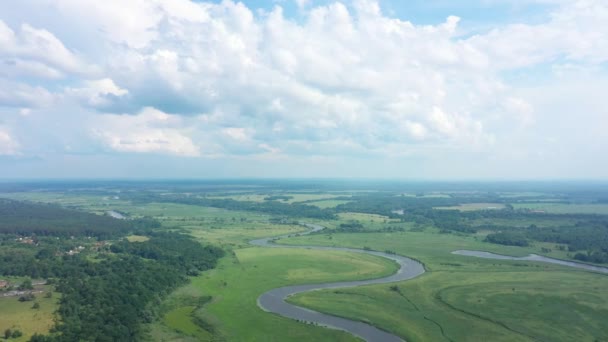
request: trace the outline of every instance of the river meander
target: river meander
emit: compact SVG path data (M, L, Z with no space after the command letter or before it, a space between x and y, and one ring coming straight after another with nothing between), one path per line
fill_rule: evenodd
M313 323L335 329L344 330L369 342L381 342L404 341L400 337L365 323L322 313L294 305L286 302L285 298L299 293L323 289L342 288L376 284L382 284L403 281L417 277L425 272L424 266L418 261L399 255L360 249L336 247L276 245L273 240L295 236L295 234L252 240L250 244L263 247L284 248L301 248L318 250L339 251L362 253L379 256L395 261L399 266L398 271L390 276L375 279L289 286L272 289L262 294L258 299L258 304L263 310L308 323ZM608 268L550 258L533 254L523 257L514 257L480 251L458 250L451 253L459 255L500 260L515 260L544 262L582 269L595 272L608 273ZM310 234L325 228L321 226L312 224L304 224L312 230L298 235Z
M290 296L299 293L323 289L352 287L366 285L389 283L408 280L418 276L425 272L423 265L419 262L403 256L368 250L336 247L304 246L276 245L272 240L294 236L293 234L277 237L260 239L249 241L253 245L265 247L292 248L302 248L320 250L341 251L363 253L383 257L395 261L399 266L399 271L387 277L366 280L289 286L273 289L262 294L258 299L258 305L265 311L276 313L282 316L306 322L313 323L335 329L344 330L369 342L380 341L384 342L403 341L401 338L368 324L322 313L300 307L286 302L285 299ZM305 224L312 230L299 235L308 234L323 229L324 227L311 224Z

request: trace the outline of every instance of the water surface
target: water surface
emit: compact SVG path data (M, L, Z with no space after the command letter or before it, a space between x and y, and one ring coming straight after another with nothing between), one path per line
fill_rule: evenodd
M523 257L517 257L502 255L484 251L464 250L459 250L451 252L454 254L488 259L507 260L535 261L555 264L582 269L590 271L608 274L608 267L604 267L591 265L575 262L551 258L534 254Z

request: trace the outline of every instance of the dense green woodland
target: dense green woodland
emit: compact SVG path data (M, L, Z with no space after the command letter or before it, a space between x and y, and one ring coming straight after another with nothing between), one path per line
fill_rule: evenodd
M66 209L52 204L29 203L4 199L0 199L0 234L37 235L70 236L94 236L102 239L122 235L133 229L156 228L160 226L158 222L148 219L141 219L125 221L116 219L109 216L98 215L70 209Z
M151 220L141 221L121 220L63 209L56 206L33 204L2 200L0 204L3 216L0 220L4 235L0 233L0 276L28 276L34 278L48 278L54 280L57 289L62 295L58 312L61 317L50 336L35 335L31 341L131 341L139 339L142 335L141 324L154 320L162 298L187 281L187 277L215 267L217 260L223 256L223 251L215 247L202 245L188 236L176 233L154 231L149 229L159 224ZM142 226L150 240L143 242L116 241L109 246L109 250L92 260L87 253L72 255L57 252L72 248L75 244L82 243L88 239L58 238L67 234L119 237L135 231L142 232ZM19 227L17 233L24 234L44 233L54 235L37 237L36 245L16 242L13 227ZM27 222L34 222L29 230Z

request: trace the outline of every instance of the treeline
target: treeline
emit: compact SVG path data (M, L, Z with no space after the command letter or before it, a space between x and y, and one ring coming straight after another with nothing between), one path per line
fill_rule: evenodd
M315 206L307 205L296 203L287 203L276 201L255 202L245 201L239 201L231 199L224 199L188 196L183 195L161 196L154 194L138 194L136 195L131 195L130 199L140 203L163 202L220 208L230 210L263 212L269 214L278 216L299 217L321 219L335 219L336 217L333 210L329 209L321 209Z
M186 236L174 233L159 233L151 236L150 240L145 242L123 242L117 259L95 264L83 264L72 274L60 281L58 288L62 294L60 310L61 322L57 328L59 334L56 340L61 341L91 340L96 341L132 341L141 338L140 324L154 321L162 297L187 281L186 276L215 267L216 262L223 254L222 250L211 246L205 247ZM150 262L144 259L155 260Z
M36 277L29 263L33 261L45 265L47 271L46 276L57 278L57 290L62 294L58 311L61 318L49 336L35 335L31 341L129 341L140 340L142 336L141 323L151 322L156 318L159 305L162 298L174 289L187 281L187 276L215 267L217 260L224 254L221 249L210 246L203 246L188 236L175 233L151 233L150 240L143 242L133 242L123 241L111 246L113 253L104 260L96 262L91 261L84 255L54 257L39 259L31 253L30 257L12 258L10 266L0 262L0 273ZM20 270L22 274L16 274L15 270Z
M485 241L493 243L498 244L513 246L519 246L523 247L529 245L527 240L521 233L517 232L501 232L499 233L493 233L487 235Z
M125 253L138 256L145 259L158 260L174 269L192 276L198 275L198 271L214 268L216 259L223 255L222 250L212 246L203 246L198 242L186 235L163 232L154 232L149 234L150 240L138 243L132 243L126 240L113 244L109 249L114 253ZM210 256L216 256L211 259Z
M608 263L608 223L603 221L593 220L589 220L579 222L572 226L546 227L540 228L535 225L532 225L526 228L508 227L501 227L502 231L487 235L486 240L488 242L506 245L523 246L527 246L529 241L548 242L567 246L568 251L573 252L577 252L574 256L575 259L588 262L601 263Z
M349 203L338 205L335 211L340 212L352 211L383 215L409 222L413 222L420 226L434 226L444 233L453 232L474 233L480 230L491 230L485 241L498 244L517 246L527 246L534 241L565 245L570 252L576 252L574 258L579 260L598 263L608 263L608 216L584 214L563 214L539 213L523 209L517 210L500 198L492 194L472 195L465 194L439 198L409 197L386 193L354 196ZM476 202L505 203L506 209L468 211L433 209L437 207L444 207ZM526 227L509 226L509 221L520 222L540 220L554 222L557 226L540 228L533 225ZM348 225L338 227L337 232L358 232L363 231L362 227L352 227ZM480 222L491 222L495 220L502 222L501 224L480 224ZM563 222L578 222L564 227Z
M294 196L280 195L271 195L273 196L268 196L263 199L266 201L280 200L287 201L294 198L292 197Z
M335 230L335 231L340 232L352 233L356 233L365 231L365 228L360 222L354 221L353 222L345 223L340 224Z
M466 213L456 210L445 210L433 209L436 207L444 207L453 206L466 203L485 202L491 202L495 203L504 201L497 196L493 195L462 196L440 197L421 197L401 196L393 194L374 194L368 195L354 196L351 202L336 206L336 211L341 212L350 212L348 211L376 214L399 219L403 221L413 222L419 225L424 225L435 226L444 232L453 231L472 233L476 232L475 228L468 223L475 218ZM484 215L486 211L479 211L480 215ZM403 215L399 213L403 211Z
M0 199L0 234L37 235L70 236L94 236L104 239L124 234L130 230L155 228L160 225L157 221L149 219L121 220L108 216L89 213L60 207L56 205L23 202L6 199Z
M394 218L399 218L402 216L393 211L403 210L406 212L431 210L434 207L440 207L453 206L466 203L484 202L501 203L505 200L495 195L460 196L452 195L449 197L420 197L404 196L391 193L379 193L375 194L360 195L349 198L351 202L338 205L335 209L340 212L357 212L382 215Z
M608 263L608 249L604 249L600 251L588 251L585 253L580 253L580 252L575 254L574 259L586 262L599 263Z

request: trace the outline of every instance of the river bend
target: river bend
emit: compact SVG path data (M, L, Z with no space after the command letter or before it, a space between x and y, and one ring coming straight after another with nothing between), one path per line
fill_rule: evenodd
M273 241L277 239L296 236L296 233L282 236L252 240L250 244L263 247L288 248L300 248L320 250L341 251L363 253L383 257L397 262L399 266L398 272L386 277L366 280L287 286L273 289L262 294L258 299L258 305L265 311L276 313L282 316L302 321L313 323L335 329L346 331L369 342L384 342L403 341L400 337L379 329L371 325L364 323L322 313L300 307L286 302L285 298L299 293L323 289L340 288L389 283L408 280L418 276L425 272L423 265L419 262L409 258L398 255L359 249L336 247L306 246L276 245ZM311 230L305 233L300 233L299 235L307 234L324 229L321 225L305 224Z
M282 316L335 329L346 331L369 342L383 342L404 341L399 337L368 324L318 312L291 304L284 301L288 297L300 293L323 289L342 288L366 285L390 283L407 280L417 277L425 272L424 266L418 261L399 255L353 248L294 245L276 245L273 240L301 235L311 234L325 228L314 224L304 224L310 231L298 234L291 234L275 237L252 240L250 244L263 247L286 248L301 248L318 250L341 251L363 253L383 257L397 262L399 266L398 272L386 277L366 280L287 286L270 290L262 294L258 299L258 305L265 311L276 313ZM451 253L459 255L499 260L515 260L544 262L582 269L589 271L608 274L608 268L550 258L533 254L523 257L508 256L482 251L458 250Z

